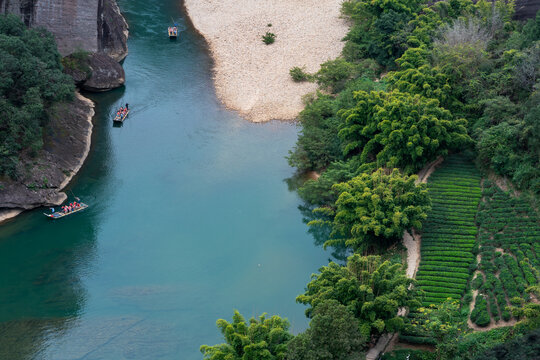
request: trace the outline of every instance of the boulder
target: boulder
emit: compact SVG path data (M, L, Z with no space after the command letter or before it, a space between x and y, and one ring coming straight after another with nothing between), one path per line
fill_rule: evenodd
M90 53L79 51L62 58L62 64L64 68L64 72L72 77L76 85L80 87L84 82L88 80L92 73L89 63L90 63Z
M81 88L88 91L97 92L107 91L122 86L125 82L125 73L121 65L108 55L103 53L93 53L88 56L88 66L90 70L90 76L84 81L79 82ZM76 82L82 74L78 71L73 78Z

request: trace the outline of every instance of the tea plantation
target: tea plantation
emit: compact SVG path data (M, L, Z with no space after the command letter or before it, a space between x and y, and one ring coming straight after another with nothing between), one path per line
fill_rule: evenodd
M421 247L421 261L416 278L421 289L425 292L424 305L440 303L449 298L460 299L464 292L469 277L471 264L475 261L472 251L476 240L477 228L475 224L475 217L481 196L480 177L474 166L468 159L458 156L453 156L446 160L441 168L434 172L429 179L428 187L432 202L432 209L424 225Z
M430 177L428 181L429 194L432 200L432 208L424 225L421 246L421 261L416 277L419 287L426 293L422 301L423 306L441 303L448 299L461 299L466 288L474 261L473 249L476 241L477 229L475 222L475 218L481 196L480 182L481 178L473 163L465 157L460 155L454 155L445 160L441 167L436 170ZM433 339L426 338L417 328L408 327L401 335L402 340L414 343L430 343ZM421 321L422 316L412 309L408 317Z
M510 305L518 305L523 301L530 301L530 295L525 291L527 287L536 285L540 277L540 225L538 215L525 198L512 196L500 189L494 184L486 179L483 188L483 199L477 217L477 222L479 227L480 261L477 273L472 287L479 290L475 308L471 314L471 320L479 326L486 326L492 322L506 321L510 320L512 314L505 308Z

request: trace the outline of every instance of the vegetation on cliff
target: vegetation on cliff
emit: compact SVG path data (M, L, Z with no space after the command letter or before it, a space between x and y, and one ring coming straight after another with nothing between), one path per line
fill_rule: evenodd
M74 92L73 80L62 72L61 57L57 50L56 44L52 35L43 29L27 29L18 17L14 15L0 15L0 175L16 176L16 170L21 154L35 155L43 145L42 137L44 128L47 124L48 118L48 110L57 102L72 99Z

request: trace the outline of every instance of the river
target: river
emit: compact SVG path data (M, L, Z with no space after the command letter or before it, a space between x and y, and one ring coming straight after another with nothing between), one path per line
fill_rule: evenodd
M127 80L125 88L90 96L97 104L91 153L82 169L67 190L91 206L85 212L56 221L49 220L41 214L44 209L24 213L0 228L0 359L201 359L199 345L221 343L222 338L214 322L219 318L231 319L234 308L249 318L265 312L288 317L296 334L307 326L303 305L295 304L295 297L302 292L311 274L328 261L329 254L314 245L297 207L300 203L296 193L289 190L285 181L293 172L284 158L296 141L297 129L293 124L281 122L251 124L222 106L215 96L211 73L212 63L203 40L188 24L180 6L175 1L121 0L120 5L130 25L129 55L124 64ZM111 117L114 109L128 101L132 110L123 127L112 127ZM173 17L182 30L180 40L170 42L165 32Z

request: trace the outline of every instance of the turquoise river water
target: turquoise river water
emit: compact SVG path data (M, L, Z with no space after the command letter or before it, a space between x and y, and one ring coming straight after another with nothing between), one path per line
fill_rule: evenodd
M280 122L252 124L224 108L216 98L212 82L211 61L204 41L187 22L179 4L172 0L121 0L120 5L130 25L129 55L124 64L127 80L125 88L98 95L87 95L97 102L92 150L82 170L66 191L74 193L91 206L84 212L56 221L45 218L41 209L25 213L0 227L0 359L201 359L199 345L220 343L222 339L214 321L219 318L231 319L234 308L249 317L265 312L288 317L296 334L307 326L303 306L295 304L295 297L302 292L311 274L327 261L329 255L313 243L297 207L301 203L283 180L294 173L284 158L295 143L297 130L293 124ZM112 127L111 115L116 107L128 101L132 111L123 127ZM170 42L165 33L172 16L183 30L178 41Z

